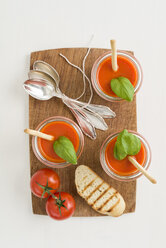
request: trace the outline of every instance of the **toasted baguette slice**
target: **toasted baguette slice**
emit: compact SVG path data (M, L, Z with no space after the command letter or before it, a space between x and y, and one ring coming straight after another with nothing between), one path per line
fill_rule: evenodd
M125 208L125 203L123 198L114 188L110 186L105 182L94 172L87 166L83 165L81 165L77 167L75 174L75 182L78 194L87 201L87 202L93 209L102 214L103 214L116 217L121 215L124 212Z

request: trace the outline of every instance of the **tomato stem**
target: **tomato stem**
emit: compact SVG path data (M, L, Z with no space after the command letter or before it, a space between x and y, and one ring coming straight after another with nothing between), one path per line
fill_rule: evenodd
M67 208L64 204L64 202L67 200L62 200L61 197L60 191L59 194L59 198L58 198L50 191L53 190L57 190L50 187L48 187L48 180L47 178L47 182L45 186L42 185L37 182L35 183L38 185L43 189L42 197L40 198L43 198L45 193L46 193L52 196L53 199L55 199L55 203L58 207L60 215L62 215L61 212L61 207L64 207L66 210Z
M66 210L67 208L63 203L67 200L62 200L61 197L60 191L59 193L59 198L58 198L53 194L51 192L51 196L55 199L55 203L58 207L60 215L62 215L61 212L61 207L64 207Z
M40 186L43 190L43 192L41 198L43 198L45 194L46 193L50 195L51 194L53 194L49 191L53 190L57 190L50 187L48 187L48 180L47 178L47 182L45 186L44 186L40 184L36 181L36 184Z

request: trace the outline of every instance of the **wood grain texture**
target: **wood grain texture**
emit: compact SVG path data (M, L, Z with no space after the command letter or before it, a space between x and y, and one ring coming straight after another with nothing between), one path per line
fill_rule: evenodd
M100 164L99 155L99 151L102 144L108 135L125 128L136 131L137 127L136 112L136 98L134 98L133 102L128 102L124 101L115 103L108 102L101 98L94 92L94 95L92 103L106 105L116 112L116 118L112 119L105 119L110 129L104 132L97 129L97 139L94 141L85 136L85 144L83 153L78 162L78 164L84 164L89 166L102 178L121 193L126 203L126 213L135 211L136 201L136 181L128 182L119 182L109 177L103 170ZM71 62L81 67L83 59L87 51L87 48L65 48L61 49L57 49L35 52L31 53L31 69L35 60L42 60L55 67L60 76L60 89L68 96L75 98L81 93L82 85L82 74L76 69L67 64L63 58L58 55L61 53L67 57ZM74 117L68 108L64 105L60 99L54 98L48 101L39 101L29 96L29 128L35 129L40 122L49 117L59 115L67 117L75 121ZM74 216L97 216L101 215L96 212L77 194L74 182L75 170L75 166L73 164L67 168L59 169L54 170L59 174L61 181L61 191L66 191L72 194L76 201L76 210ZM94 62L100 55L109 50L105 49L97 49L95 48L91 50L86 62L86 73L89 78L91 74L91 69ZM33 195L32 196L32 205L34 214L46 214L45 209L45 200L41 200ZM45 167L35 156L32 150L31 141L31 136L30 139L30 154L31 176L38 170ZM86 100L90 93L88 89L85 99L84 96L81 100Z

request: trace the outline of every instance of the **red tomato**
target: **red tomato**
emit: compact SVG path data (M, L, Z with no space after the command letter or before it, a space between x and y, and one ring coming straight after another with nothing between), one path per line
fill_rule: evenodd
M46 211L49 216L54 219L59 220L63 220L68 218L72 216L75 210L75 201L73 197L68 193L64 192L60 192L59 194L58 192L53 194L55 195L53 196L57 197L58 200L55 200L51 195L48 199L46 203Z
M42 198L46 198L50 195L46 192L50 192L49 191L53 194L57 191L55 190L58 189L60 185L60 181L59 177L56 172L50 169L46 168L38 170L33 176L32 176L30 184L31 189L32 193L38 197ZM37 185L40 184L41 186Z

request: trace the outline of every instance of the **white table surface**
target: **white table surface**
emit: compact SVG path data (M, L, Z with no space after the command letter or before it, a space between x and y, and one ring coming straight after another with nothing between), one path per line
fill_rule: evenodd
M0 141L0 159L1 163L0 184L1 199L0 210L0 247L14 247L21 248L38 247L42 248L51 247L93 247L97 248L106 247L132 247L161 248L166 247L165 235L166 205L165 183L166 165L166 137L165 133L166 125L166 65L165 61L166 53L166 44L165 25L166 21L165 12L166 5L164 0L142 0L136 1L130 0L120 1L104 0L100 1L52 0L12 0L0 0L0 54L1 76L0 104L1 114ZM71 218L65 221L57 222L46 216L33 215L31 207L31 197L29 185L30 177L29 160L28 137L23 133L23 129L28 126L28 96L24 91L22 85L26 78L29 66L29 55L33 51L66 47L86 47L93 33L94 35L92 47L109 48L109 42L110 38L116 38L120 49L133 50L142 64L144 75L143 85L137 97L138 131L145 136L151 145L153 158L149 171L157 178L159 184L153 185L143 177L137 181L137 203L136 212L132 214L126 214L119 218L104 217L92 218Z

